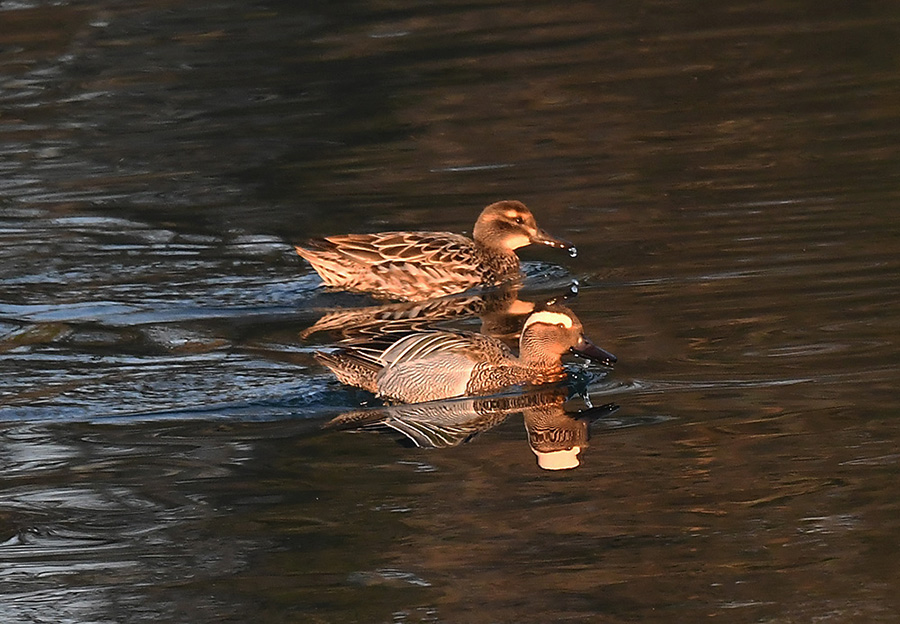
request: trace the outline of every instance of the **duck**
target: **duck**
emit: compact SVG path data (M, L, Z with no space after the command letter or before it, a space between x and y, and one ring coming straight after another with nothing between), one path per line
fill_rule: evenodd
M534 386L559 382L568 377L561 358L571 351L611 368L617 360L614 355L598 347L584 336L582 324L571 310L561 305L550 305L533 312L525 320L519 340L519 354L515 355L500 339L475 332L432 330L411 333L385 346L376 342L345 345L329 352L320 351L315 354L316 359L333 373L341 383L362 388L389 402L414 403L465 396L490 394L518 385Z
M539 244L566 250L574 258L578 250L569 242L552 236L540 228L530 210L520 201L504 200L490 204L482 210L474 226L472 238L449 232L429 232L394 231L369 234L345 234L313 239L305 246L295 246L297 254L309 263L326 285L352 291L370 293L379 297L410 301L428 299L464 292L477 286L494 286L519 276L519 259L515 250L528 245Z

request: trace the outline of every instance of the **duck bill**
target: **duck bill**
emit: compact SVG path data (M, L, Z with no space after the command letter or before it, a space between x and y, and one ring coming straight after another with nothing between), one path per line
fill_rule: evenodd
M531 243L546 245L558 249L562 249L567 251L571 257L575 257L577 254L577 248L571 243L565 240L556 238L550 235L545 231L539 228L536 233L531 238Z
M597 361L608 367L612 367L617 360L616 356L605 350L597 346L583 336L576 345L571 348L572 352L587 358L593 361Z

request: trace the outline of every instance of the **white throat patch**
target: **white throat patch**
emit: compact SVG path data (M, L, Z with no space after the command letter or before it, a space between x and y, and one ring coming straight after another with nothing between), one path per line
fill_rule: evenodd
M567 329L570 329L573 325L573 320L568 315L558 312L546 311L542 311L533 314L528 318L523 328L523 332L531 325L534 323L561 324Z
M527 235L523 234L516 234L516 235L509 237L504 240L505 246L511 249L517 249L531 244L531 239Z

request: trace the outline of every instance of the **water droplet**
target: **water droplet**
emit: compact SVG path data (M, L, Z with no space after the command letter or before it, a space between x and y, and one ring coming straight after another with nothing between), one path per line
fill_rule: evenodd
M568 250L569 255L573 258L577 256L577 248L574 246L570 246Z

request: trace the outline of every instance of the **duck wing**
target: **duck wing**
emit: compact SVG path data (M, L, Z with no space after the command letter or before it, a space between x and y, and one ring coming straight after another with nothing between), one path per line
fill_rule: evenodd
M496 281L500 272L504 276L511 271L511 267L486 267L483 254L471 239L460 235L444 232L383 232L372 234L346 234L308 241L308 248L296 247L297 253L311 263L327 285L364 291L391 298L418 300L463 292L484 282L489 271L488 283Z
M475 247L474 242L465 236L444 232L384 232L371 234L351 234L325 237L332 250L358 262L369 264L377 264L386 262L417 263L448 263L476 266L474 261Z
M485 335L465 332L437 331L429 331L412 334L400 339L382 352L377 359L382 366L394 366L425 359L437 355L459 354L475 362L491 359L510 357L511 351L502 343Z

